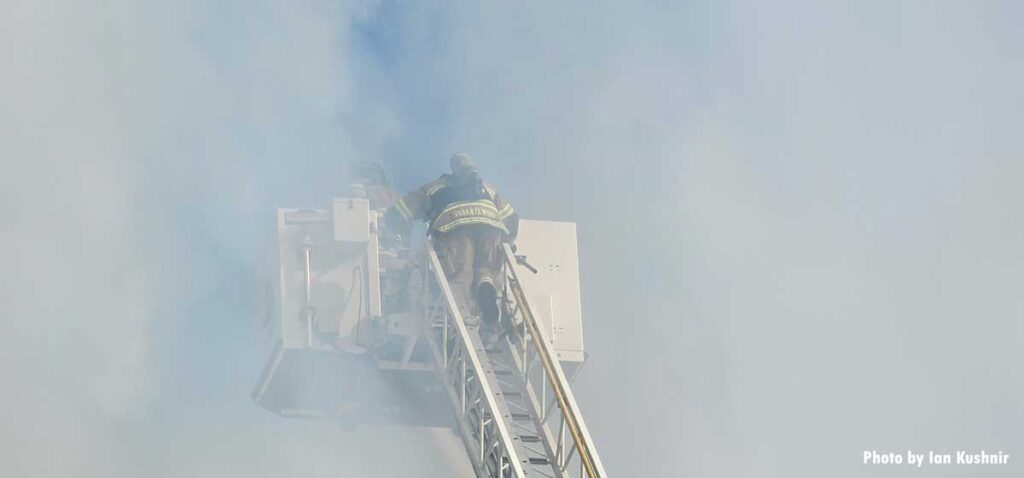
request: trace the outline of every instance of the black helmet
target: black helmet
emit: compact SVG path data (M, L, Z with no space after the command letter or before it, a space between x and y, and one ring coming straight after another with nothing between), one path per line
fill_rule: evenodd
M475 163L469 155L464 153L457 153L451 157L449 162L451 171L453 175L459 178L475 177L479 177L479 172Z
M362 179L368 182L385 186L387 185L387 177L382 167L377 162L371 161L357 161L352 166L351 172L354 177Z

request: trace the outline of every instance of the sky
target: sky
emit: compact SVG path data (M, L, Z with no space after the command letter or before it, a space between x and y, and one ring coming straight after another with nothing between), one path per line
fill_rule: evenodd
M0 441L4 476L328 477L454 476L466 471L461 451L442 430L347 429L333 423L286 420L260 409L248 396L262 366L254 310L258 259L277 207L322 207L345 187L347 165L360 158L381 161L398 189L408 190L441 174L451 153L465 150L525 217L578 223L586 346L590 355L574 389L606 468L612 476L912 476L1020 476L1024 459L1024 218L1023 62L1022 6L1010 1L718 2L447 4L376 1L81 2L6 0L0 7L0 197L9 208L0 248L9 274L0 289ZM983 450L1011 453L1006 467L862 465L862 452Z

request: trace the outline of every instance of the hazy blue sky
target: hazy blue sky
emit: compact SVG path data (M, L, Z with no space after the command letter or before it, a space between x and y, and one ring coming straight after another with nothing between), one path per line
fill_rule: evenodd
M402 190L438 175L452 151L467 151L526 218L575 221L579 226L588 363L575 388L607 469L614 476L929 476L1021 476L1024 459L1024 191L1023 9L1018 2L891 1L839 2L594 2L507 4L293 1L74 2L7 0L0 8L0 195L9 212L0 245L8 273L0 292L0 368L7 393L0 395L0 472L12 476L326 477L331 476L450 476L461 464L458 448L436 445L436 434L395 429L351 432L329 423L284 420L259 409L247 397L261 367L253 316L255 260L276 206L320 207L344 187L346 164L355 159L380 159ZM1004 450L1014 457L1005 467L865 467L860 453L868 451Z

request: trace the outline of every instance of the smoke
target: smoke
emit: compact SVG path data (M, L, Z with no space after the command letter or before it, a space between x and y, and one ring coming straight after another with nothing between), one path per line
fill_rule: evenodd
M96 23L76 23L82 10L32 2L17 2L4 5L1 54L3 64L0 127L4 131L0 154L5 166L0 188L8 222L0 243L8 276L2 288L0 332L3 345L3 424L0 441L5 457L5 475L58 476L117 474L124 460L119 455L120 423L143 414L146 402L160 390L154 370L146 316L153 305L151 263L140 248L129 158L137 144L130 140L135 129L130 101L111 79L124 70L122 32ZM116 5L89 10L88 16L104 24L116 24L120 13Z
M577 221L580 227L586 337L591 356L576 389L609 473L632 476L816 476L907 475L907 468L867 468L860 463L863 449L948 452L963 448L1019 450L1024 379L1014 365L1022 359L1018 284L1023 258L1015 245L1023 231L1018 217L1021 144L1012 129L1020 120L1021 102L1013 88L1024 72L1012 59L1020 41L1012 25L1022 12L1006 2L973 5L872 2L846 7L795 2L768 5L746 2L641 5L607 2L587 5L481 6L441 14L454 23L396 46L402 65L432 64L400 103L418 124L437 120L437 110L423 107L423 92L458 111L440 116L449 139L430 154L459 149L475 154L484 174L513 199L523 216ZM400 171L420 165L419 145L436 143L417 137L397 144ZM438 24L434 8L407 14L403 32ZM929 476L961 476L962 468L929 468ZM1013 476L1018 467L985 469L992 476Z
M399 429L343 431L334 423L287 422L258 408L247 395L260 369L252 295L257 256L275 207L289 205L316 206L343 188L345 163L389 133L387 105L380 103L370 114L354 113L353 73L361 62L350 55L350 30L377 7L371 3L177 2L170 4L106 3L101 6L59 2L8 2L2 12L2 114L4 172L0 191L10 214L2 241L9 276L2 290L3 378L1 445L5 476L338 476L452 475L466 463L444 430L407 431ZM358 135L344 125L357 122L371 134ZM406 460L388 459L401 449Z
M1024 423L1020 275L1022 149L1015 127L1021 123L1020 7L1008 2L867 2L845 7L796 1L634 5L616 1L574 5L412 5L393 2L109 2L103 5L12 1L0 10L0 155L4 164L0 190L10 221L0 242L9 273L1 292L4 394L0 443L8 457L0 468L11 476L451 476L465 469L447 431L343 430L329 423L284 420L257 408L247 396L260 367L253 315L255 261L275 206L319 207L341 189L347 160L381 159L401 189L437 176L452 151L467 151L524 217L578 222L589 361L574 388L608 471L615 476L906 476L912 470L861 466L861 451L986 449L1021 454ZM1019 476L1013 457L1010 465L969 471L990 476ZM965 469L932 467L928 476L962 476Z

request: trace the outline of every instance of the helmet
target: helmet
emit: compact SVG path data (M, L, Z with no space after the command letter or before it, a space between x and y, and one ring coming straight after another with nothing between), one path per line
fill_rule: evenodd
M452 174L458 178L479 177L479 172L475 163L469 155L464 153L457 153L451 157L449 162Z
M351 172L354 177L365 180L370 183L386 186L387 184L387 177L382 167L377 162L371 161L357 161L352 166Z

